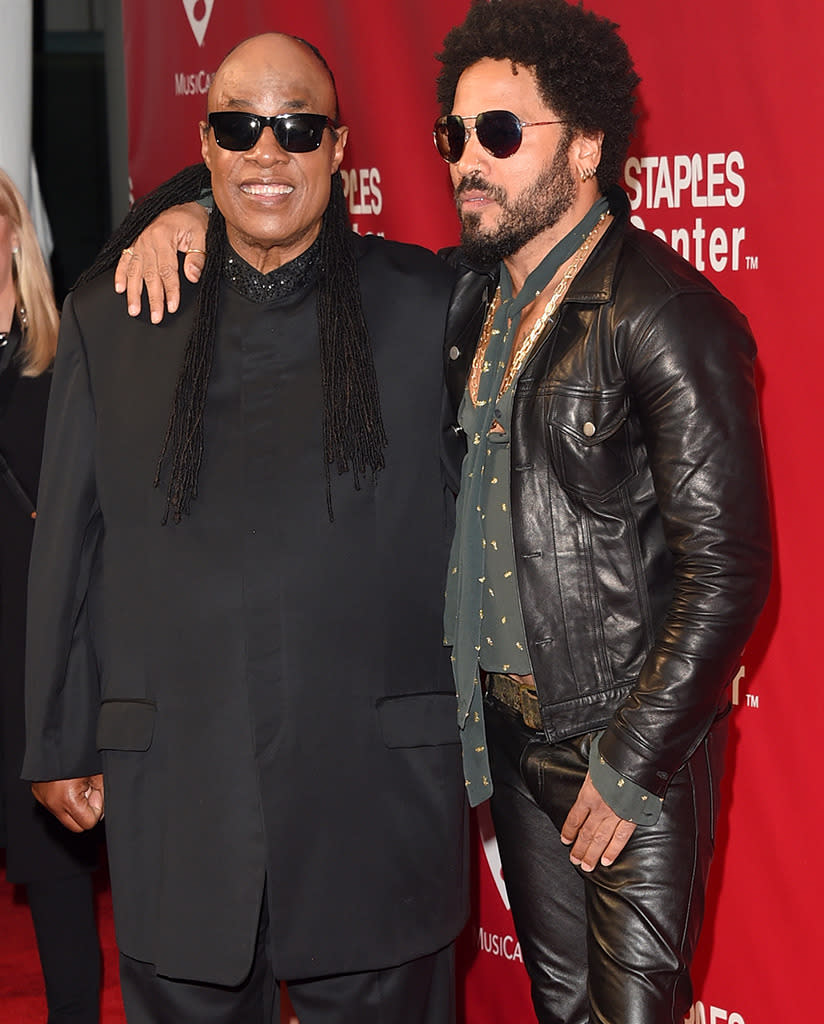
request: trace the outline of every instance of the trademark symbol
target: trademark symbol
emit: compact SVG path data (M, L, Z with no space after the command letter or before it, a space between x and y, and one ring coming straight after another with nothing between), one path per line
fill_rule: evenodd
M751 270L757 270L759 265L759 260L758 256L746 256L745 261L746 269Z
M759 696L756 694L751 694L747 693L746 696L746 707L757 708L759 707Z

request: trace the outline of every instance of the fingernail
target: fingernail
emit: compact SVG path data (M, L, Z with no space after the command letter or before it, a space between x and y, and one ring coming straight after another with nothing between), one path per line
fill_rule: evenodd
M133 304L129 304L128 308L128 312L130 316L137 316L140 311L140 307Z
M160 313L152 311L151 314L151 321L154 325L161 321L162 317Z

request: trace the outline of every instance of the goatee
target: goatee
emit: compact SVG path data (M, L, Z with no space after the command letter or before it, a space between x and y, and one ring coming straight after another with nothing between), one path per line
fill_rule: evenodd
M554 226L571 207L576 197L576 185L569 167L568 147L561 141L549 167L542 171L536 180L513 199L509 199L502 188L491 185L477 172L467 175L455 189L456 201L465 191L481 191L497 203L500 209L498 224L489 233L481 229L481 215L471 212L461 212L462 226L460 243L464 258L471 264L482 267L491 266L517 253L521 248L546 229Z

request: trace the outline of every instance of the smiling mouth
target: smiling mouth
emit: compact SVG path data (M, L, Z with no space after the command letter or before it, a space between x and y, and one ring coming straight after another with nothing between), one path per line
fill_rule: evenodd
M240 190L245 194L254 196L269 197L274 197L282 195L288 195L294 191L293 186L280 183L265 184L261 183L249 183L240 186Z

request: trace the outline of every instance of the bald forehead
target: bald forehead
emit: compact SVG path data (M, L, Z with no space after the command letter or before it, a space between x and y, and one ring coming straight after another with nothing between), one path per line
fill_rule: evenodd
M266 34L247 40L234 49L225 59L217 71L209 92L208 102L209 110L240 109L263 113L272 113L287 110L305 110L335 116L335 93L329 73L317 56L303 43L284 35Z

